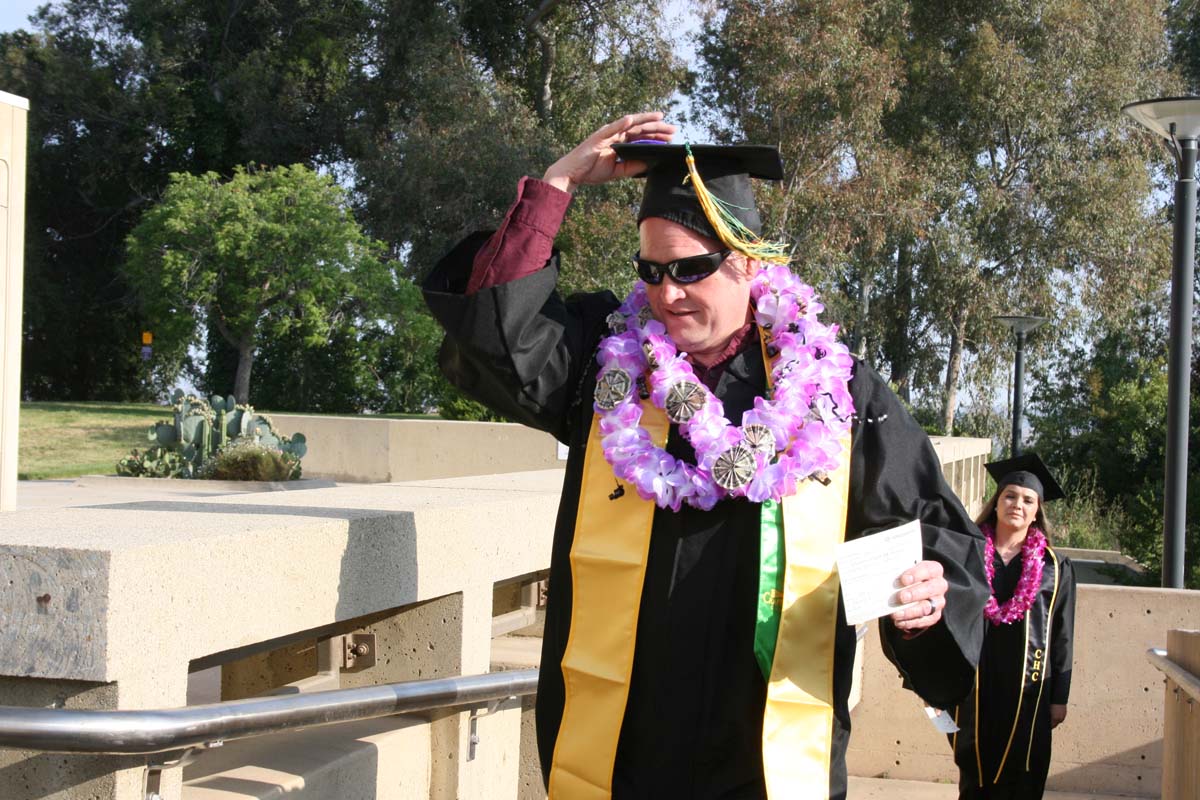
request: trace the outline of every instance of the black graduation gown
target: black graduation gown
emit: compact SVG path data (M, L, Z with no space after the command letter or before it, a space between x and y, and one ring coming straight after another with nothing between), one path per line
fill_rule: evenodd
M1070 689L1075 596L1075 581L1071 562L1046 548L1040 592L1023 620L997 626L987 622L978 675L978 694L974 691L954 710L961 732L950 736L960 774L960 798L996 800L1036 800L1042 797L1051 759L1050 705L1067 703ZM1005 565L997 553L993 583L996 599L1001 605L1013 596L1021 575L1022 561L1018 556Z
M655 513L639 618L633 674L614 773L614 798L765 798L760 737L766 690L752 648L757 590L759 505L732 499L705 513L686 507L678 513L660 509ZM464 292L474 254L490 234L478 233L463 241L437 265L425 285L426 302L447 333L440 357L444 373L465 392L508 418L551 433L570 448L551 556L548 602L537 701L537 735L544 777L548 777L563 706L561 663L571 619L572 588L569 562L597 369L595 350L617 298L606 292L561 300L556 292L557 252L541 272L467 296ZM944 480L939 461L927 438L875 372L860 363L851 386L858 417L853 436L847 539L920 518L926 557L942 561L950 584L945 621L918 638L905 641L889 622L880 622L884 648L909 684L928 701L947 708L970 690L982 634L982 605L986 598L981 536ZM840 605L835 658L834 744L829 796L845 797L845 750L851 724L847 704L856 639ZM730 361L715 390L731 419L737 420L767 384L758 348L750 348ZM677 456L690 454L690 447L673 428L667 449Z

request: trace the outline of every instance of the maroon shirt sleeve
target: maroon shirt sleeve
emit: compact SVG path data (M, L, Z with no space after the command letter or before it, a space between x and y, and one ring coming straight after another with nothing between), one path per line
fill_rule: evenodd
M554 241L572 196L538 179L523 176L518 185L517 197L499 228L476 254L465 294L470 294L527 276L543 268L551 255Z

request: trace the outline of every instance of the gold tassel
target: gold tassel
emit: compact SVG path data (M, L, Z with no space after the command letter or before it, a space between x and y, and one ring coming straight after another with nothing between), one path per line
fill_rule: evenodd
M786 264L790 262L790 248L786 243L764 240L745 227L730 211L725 203L707 190L697 170L690 146L685 145L685 159L693 189L707 218L722 242L728 247L752 259L771 263Z

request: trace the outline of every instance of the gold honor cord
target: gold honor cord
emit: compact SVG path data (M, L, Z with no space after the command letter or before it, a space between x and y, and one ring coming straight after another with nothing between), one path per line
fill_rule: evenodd
M606 800L611 797L612 771L631 678L638 617L655 504L640 498L631 486L615 499L610 499L614 476L602 450L598 416L594 416L588 440L574 539L570 555L573 590L573 604L569 637L562 661L565 697L561 724L554 751L549 786L550 800ZM664 412L644 399L641 423L658 446L665 446L670 424Z
M1051 557L1051 564L1054 570L1054 581L1050 604L1047 613L1043 655L1042 678L1039 682L1038 697L1033 714L1026 760L1025 769L1029 772L1032 750L1032 746L1037 717L1040 707L1040 703L1046 682L1045 678L1050 661L1053 629L1053 617L1059 586L1060 572L1058 559L1053 549L1047 546L1047 550Z
M1025 642L1022 650L1022 660L1021 664L1022 678L1012 729L1005 749L995 776L993 780L993 785L997 782L1002 774L1020 722L1020 716L1027 676L1026 667L1028 660L1029 638L1029 616L1027 611L1024 619Z
M783 586L783 608L776 650L769 681L763 728L763 758L768 795L772 800L801 797L814 800L827 798L832 754L834 657L840 585L835 566L835 548L844 538L849 489L850 439L842 440L844 459L827 486L813 480L802 482L796 493L782 500L786 559Z
M974 748L975 752L978 776L979 788L984 787L984 777L981 760L979 729L979 672L977 668L975 677L974 706Z

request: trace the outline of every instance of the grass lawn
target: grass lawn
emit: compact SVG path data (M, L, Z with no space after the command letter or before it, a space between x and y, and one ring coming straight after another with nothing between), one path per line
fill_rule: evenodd
M106 402L26 402L21 404L18 464L18 478L25 480L77 477L88 474L115 474L115 463L135 448L144 449L151 444L147 438L148 429L155 421L170 420L172 409L165 405ZM437 415L389 414L380 417L397 418L438 419ZM350 413L329 416L355 416ZM272 413L260 409L259 413Z
M153 422L171 418L171 408L152 404L89 402L27 402L21 404L18 464L18 479L40 479L74 477L87 474L115 474L115 463L135 447L142 449L149 445L146 434Z

